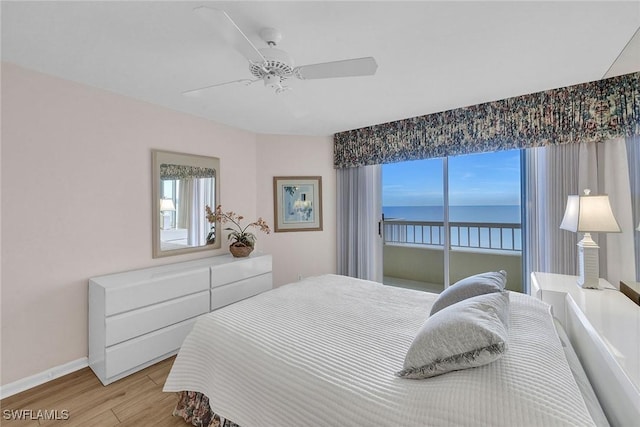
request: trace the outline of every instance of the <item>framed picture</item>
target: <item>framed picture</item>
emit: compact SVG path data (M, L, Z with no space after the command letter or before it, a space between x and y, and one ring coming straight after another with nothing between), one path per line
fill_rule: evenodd
M320 176L303 177L274 177L274 204L275 232L304 231L322 231L322 181Z

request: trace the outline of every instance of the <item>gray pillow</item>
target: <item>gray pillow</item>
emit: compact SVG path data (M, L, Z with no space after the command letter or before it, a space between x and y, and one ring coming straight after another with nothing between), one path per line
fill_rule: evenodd
M446 307L468 298L484 294L503 291L506 287L507 277L506 271L501 270L497 272L488 272L475 275L462 279L440 293L433 305L430 314L432 315Z
M509 292L497 292L470 298L450 306L429 317L416 335L406 355L402 370L395 374L400 377L415 379L427 378L453 371L486 365L500 358L507 348L509 316Z

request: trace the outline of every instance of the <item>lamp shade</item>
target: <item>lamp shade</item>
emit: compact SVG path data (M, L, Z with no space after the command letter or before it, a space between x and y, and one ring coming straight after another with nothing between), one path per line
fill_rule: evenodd
M176 211L174 203L172 199L161 199L161 203L160 208L161 211Z
M565 212L560 228L574 232L620 232L621 230L613 214L607 195L590 195L590 190L586 189L584 195L569 195Z

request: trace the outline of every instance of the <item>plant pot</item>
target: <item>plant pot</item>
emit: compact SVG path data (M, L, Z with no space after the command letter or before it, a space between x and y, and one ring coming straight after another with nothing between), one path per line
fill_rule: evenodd
M253 251L253 247L244 245L230 245L229 249L233 257L247 257Z

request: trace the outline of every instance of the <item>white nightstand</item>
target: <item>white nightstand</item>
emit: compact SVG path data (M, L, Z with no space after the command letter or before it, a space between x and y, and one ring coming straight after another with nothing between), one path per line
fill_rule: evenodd
M617 289L604 279L599 279L599 287L603 289L584 289L577 285L577 276L564 275L547 273L533 272L531 279L530 294L551 305L553 314L566 329L566 307L565 300L567 294L571 295L576 301L585 301L585 296L590 294L601 295Z
M604 410L612 425L627 426L636 424L640 418L640 308L628 298L604 279L600 279L600 286L605 289L583 289L576 284L577 276L572 276L535 272L531 276L531 285L530 294L550 304L554 315L564 327L594 388Z

